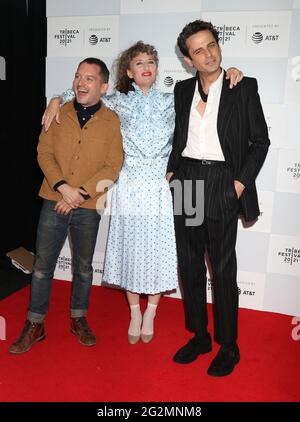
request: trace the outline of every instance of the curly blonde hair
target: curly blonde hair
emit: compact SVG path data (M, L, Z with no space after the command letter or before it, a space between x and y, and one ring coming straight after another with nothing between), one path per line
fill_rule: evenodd
M133 45L129 48L122 52L119 56L114 66L115 66L116 79L115 88L119 92L127 94L130 91L135 89L132 85L133 79L128 78L127 71L129 69L130 63L133 59L141 53L145 53L151 56L158 66L158 55L157 51L153 45L146 44L141 41L139 41Z

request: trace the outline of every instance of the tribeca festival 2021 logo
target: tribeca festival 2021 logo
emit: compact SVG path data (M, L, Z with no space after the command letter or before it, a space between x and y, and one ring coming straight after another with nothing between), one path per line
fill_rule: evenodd
M282 262L288 265L296 265L300 263L300 249L299 249L292 247L286 247L284 250L278 251L278 257L280 257Z
M63 256L59 256L57 263L58 268L63 271L67 271L71 269L72 261L73 260L69 257Z
M294 162L294 163L286 168L287 173L294 179L300 179L300 162Z
M232 39L238 35L241 29L239 25L223 25L221 26L215 26L215 28L218 32L219 38L219 43L223 45L227 42L230 42Z
M58 41L59 45L66 46L74 41L79 37L80 33L79 29L69 28L59 29L58 33L54 34L54 39Z

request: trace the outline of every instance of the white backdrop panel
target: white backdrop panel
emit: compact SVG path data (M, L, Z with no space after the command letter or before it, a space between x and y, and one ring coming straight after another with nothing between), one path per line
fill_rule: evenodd
M269 149L268 154L265 161L263 166L256 180L256 184L259 190L275 191L276 185L276 177L278 165L278 157L279 151L276 149Z
M119 16L98 16L86 17L58 17L48 18L48 56L89 56L104 57L115 56L118 52L118 43L119 37L118 32L119 24L118 26Z
M191 77L193 74L190 67L184 66L184 63L182 59L172 56L174 57L164 57L160 58L159 65L159 72L157 82L157 87L165 92L173 92L174 87L177 82Z
M270 238L270 242L267 271L270 273L275 273L279 274L296 276L299 283L300 265L300 237L293 236L279 235L272 234ZM300 296L298 294L298 301Z
M201 8L201 0L185 0L184 2L181 0L131 0L121 0L121 14L145 14L175 12L179 13L192 12L200 12Z
M267 311L274 311L285 314L292 315L300 315L300 305L299 294L300 282L299 278L293 277L287 275L271 274L267 274L265 288L263 309Z
M287 60L282 58L266 58L268 59L260 58L231 58L223 58L223 67L227 68L234 65L236 67L243 70L245 76L255 77L258 82L258 89L262 103L270 104L283 103L284 101L286 76L287 70ZM274 83L276 83L276 89L274 89Z
M238 224L238 229L241 230L251 231L258 232L270 233L271 231L272 220L273 208L274 196L274 192L266 191L258 191L258 196L260 212L260 215L255 223L251 222L252 223L246 223L240 218Z
M299 105L295 105L288 104L284 106L284 110L283 115L281 119L284 123L284 135L281 142L280 147L286 149L299 149L300 142L299 129L300 104L300 103Z
M245 13L239 12L203 12L201 18L212 22L219 32L220 43L224 57L288 57L289 37L291 15L291 11L282 11L278 12L272 11L267 12L249 12Z
M185 24L200 17L200 11L199 14L191 13L169 14L130 15L120 15L120 50L127 49L130 45L139 40L155 45L158 51L160 56L171 57L175 55L175 50L176 40L179 33Z
M300 47L299 43L300 37L300 10L294 10L292 14L291 28L290 35L289 57L292 57L296 55L300 55Z
M272 141L270 148L278 148L282 141L284 134L284 123L282 118L284 110L284 106L281 104L263 104L263 108L266 121L268 127L269 137Z
M120 0L58 0L47 0L47 16L89 16L108 15L119 14L120 8Z
M272 233L276 234L300 236L300 224L299 195L294 194L277 192L275 194L273 212ZM300 295L299 298L300 301Z
M213 11L226 11L230 10L235 11L241 10L248 11L252 10L256 11L263 10L279 10L290 9L292 8L293 0L255 0L247 1L247 2L239 0L226 0L226 2L223 0L202 0L202 10ZM300 0L294 0L295 1L300 1Z
M270 234L261 232L256 232L246 229L238 231L237 244L237 252L238 270L253 272L253 271L262 273L266 272L268 252L269 248L269 242Z
M280 150L279 153L278 167L277 178L277 184L276 191L283 192L300 193L300 150Z
M286 83L285 102L289 104L300 104L300 50L299 54L289 59L288 64L286 79Z

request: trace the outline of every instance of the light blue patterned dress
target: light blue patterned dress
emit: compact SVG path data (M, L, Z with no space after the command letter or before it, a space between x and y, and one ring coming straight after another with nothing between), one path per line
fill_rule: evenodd
M130 91L127 95L119 92L103 98L105 105L117 113L120 119L125 156L123 166L118 180L113 189L111 207L111 218L106 250L103 279L104 282L115 285L135 293L154 294L169 291L178 287L177 263L172 201L169 185L165 178L167 163L172 144L175 118L173 94L163 93L152 87L146 96L137 85L133 84L136 91ZM67 91L64 98L69 100L70 96Z

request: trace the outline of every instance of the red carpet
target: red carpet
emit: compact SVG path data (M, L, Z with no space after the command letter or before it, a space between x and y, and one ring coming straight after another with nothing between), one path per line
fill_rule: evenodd
M123 293L112 289L93 287L88 319L98 338L98 346L89 348L80 345L69 329L68 309L70 286L69 282L55 282L53 287L52 302L46 322L46 339L34 346L30 352L17 356L9 355L7 350L22 328L29 295L29 288L24 289L0 302L0 315L6 319L6 340L0 340L0 401L109 401L176 401L180 402L233 401L300 401L300 340L294 341L291 336L291 317L277 314L241 309L239 343L241 354L241 361L230 376L222 378L213 378L206 374L207 367L218 349L216 343L212 353L199 357L197 361L188 365L180 365L173 363L171 355L191 337L185 329L182 303L179 299L163 298L157 313L155 339L149 344L128 345L127 340L129 313ZM211 322L211 305L209 308Z

